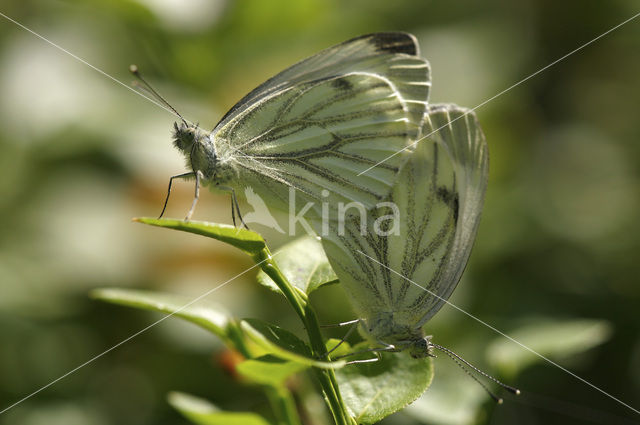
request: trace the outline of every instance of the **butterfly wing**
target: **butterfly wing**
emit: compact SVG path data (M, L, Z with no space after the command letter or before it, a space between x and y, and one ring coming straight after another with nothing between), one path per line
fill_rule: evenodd
M419 49L417 41L413 35L400 32L387 32L370 34L357 37L326 49L293 65L264 82L246 95L230 109L216 126L214 132L221 128L259 101L273 94L298 84L343 75L348 73L365 71L386 76L396 84L396 88L407 101L416 100L418 104L412 105L415 121L421 120L424 109L422 102L427 102L430 85L430 72L428 64L423 60L417 62L413 60L419 56ZM392 64L387 63L389 59L393 60Z
M442 272L433 287L425 286L441 298L431 296L426 299L421 309L426 312L418 322L421 326L438 311L454 290L464 271L476 236L488 180L489 155L486 140L473 112L453 105L435 105L429 109L428 118L425 124L425 135L433 133L433 137L443 146L451 159L459 201L458 215L452 247L442 266Z
M358 216L346 223L342 233L339 227L332 226L329 234L323 237L323 245L330 262L356 310L372 326L374 336L388 340L407 338L437 312L456 286L465 267L477 229L487 179L488 165L488 152L484 137L473 114L466 110L453 105L429 106L423 132L427 137L418 143L415 151L400 173L389 200L395 207L373 211L367 216L365 229L361 228L362 222ZM397 222L399 226L396 233L392 225ZM392 215L397 207L397 216Z
M420 135L429 88L429 69L425 60L415 56L418 50L414 37L401 33L382 33L357 38L326 50L285 70L250 93L221 121L212 134L220 160L232 162L239 173L237 185L250 185L261 195L269 198L271 206L288 209L289 187L297 190L304 200L314 202L318 217L321 203L330 204L333 212L339 203L358 202L368 209L388 195L399 170L410 153L410 148L368 173L358 174L394 153L406 147ZM322 197L323 190L328 190L328 196Z

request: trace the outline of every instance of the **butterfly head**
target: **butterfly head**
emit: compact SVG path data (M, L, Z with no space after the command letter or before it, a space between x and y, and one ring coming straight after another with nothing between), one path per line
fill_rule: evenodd
M416 340L408 347L407 351L411 357L416 358L434 357L433 352L434 346L430 341L432 336L426 336Z
M196 171L201 171L206 178L211 178L214 174L218 161L214 144L205 132L199 128L197 124L189 124L185 122L174 123L173 145L177 148L185 155L189 167Z
M195 144L199 142L204 136L203 132L196 125L183 122L178 123L175 121L174 126L173 140L174 146L184 153L189 155Z

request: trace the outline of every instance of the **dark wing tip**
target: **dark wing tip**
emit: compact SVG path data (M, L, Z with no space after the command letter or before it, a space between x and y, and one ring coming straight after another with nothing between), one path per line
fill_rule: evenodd
M340 44L348 44L358 40L366 40L370 43L375 46L376 51L382 53L401 53L415 56L419 55L419 51L417 39L412 34L401 32L381 32L379 33L373 33L360 36L346 41Z
M418 55L418 44L416 38L412 34L400 32L385 32L383 33L375 33L370 35L370 40L376 47L377 51L381 52L396 53L402 53L412 55Z

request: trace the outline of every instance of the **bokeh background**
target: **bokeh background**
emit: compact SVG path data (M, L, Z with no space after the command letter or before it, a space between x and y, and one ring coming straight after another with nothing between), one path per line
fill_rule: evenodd
M87 297L92 288L110 286L151 289L196 296L249 268L251 259L225 245L203 238L131 223L131 217L158 215L169 176L184 171L183 160L170 144L172 115L0 16L0 411L153 322L161 316L100 303ZM638 409L640 405L640 229L638 223L640 196L640 19L631 22L476 110L490 145L490 181L479 234L467 272L450 301ZM87 1L3 0L0 11L129 86L128 65L135 62L162 94L187 118L210 128L244 94L275 72L323 48L366 32L401 30L415 33L433 70L432 100L474 107L640 11L635 1L464 0L455 2L354 0L239 1L205 0L105 0ZM218 340L178 319L168 320L0 415L0 425L108 425L187 424L165 401L168 391L178 390L201 396L228 410L267 410L267 403L258 389L236 381L226 368L229 356ZM437 358L434 385L411 407L386 419L384 424L637 424L639 415L447 305L425 328L442 344L520 388L525 393L497 408L487 401L481 389L445 358ZM297 332L301 330L288 306L247 274L210 296L239 317L260 317ZM313 300L325 324L354 318L338 286L319 291ZM205 193L196 212L196 218L230 223L228 197ZM167 216L183 217L192 200L192 183L177 183ZM274 248L287 241L281 235L256 226ZM303 377L291 385L313 390L313 380ZM309 423L322 424L320 412Z

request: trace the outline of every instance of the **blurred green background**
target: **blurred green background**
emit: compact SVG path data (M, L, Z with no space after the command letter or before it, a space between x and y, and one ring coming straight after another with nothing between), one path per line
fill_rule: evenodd
M0 22L0 411L162 317L89 300L88 290L104 286L145 288L197 296L250 267L251 259L221 243L132 223L129 218L159 214L169 176L184 171L183 160L170 143L171 115L2 17ZM467 272L450 301L500 330L514 336L600 388L640 409L640 227L637 222L640 198L640 18L610 34L476 110L491 149L490 181L479 234ZM4 0L0 11L128 85L128 66L133 62L183 115L209 129L243 95L272 74L321 49L360 34L388 30L410 31L418 37L424 57L432 63L432 102L454 102L471 108L640 11L635 1L466 0L457 2L357 0L238 1L194 0L82 1ZM229 410L267 410L267 402L258 390L233 379L223 345L204 332L177 320L167 320L1 415L0 424L131 425L188 423L168 406L165 394L174 389L204 397ZM384 424L637 424L640 416L447 305L425 328L436 340L524 391L498 408L487 402L480 388L446 358L437 358L435 382L423 397L407 409L386 419ZM278 296L257 285L251 272L209 296L239 317L258 317L300 332L292 311ZM354 318L338 286L313 295L322 322L331 323ZM228 197L205 193L194 218L230 223ZM192 201L192 183L176 183L167 216L183 217ZM286 242L282 236L257 226L274 248ZM301 378L300 389L313 381Z

